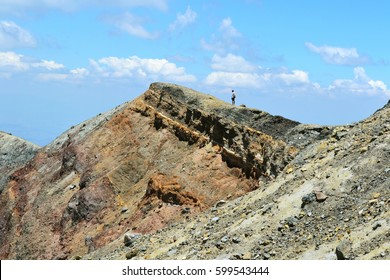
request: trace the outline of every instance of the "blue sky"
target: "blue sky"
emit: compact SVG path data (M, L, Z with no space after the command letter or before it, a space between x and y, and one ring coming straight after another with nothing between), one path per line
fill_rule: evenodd
M180 84L215 96L229 102L232 88L237 92L236 104L243 104L305 123L322 124L346 124L362 120L384 105L390 97L390 41L387 30L390 25L390 1L384 0L369 1L359 0L299 0L295 1L267 0L204 0L190 1L158 0L0 0L0 130L9 132L43 146L70 127L142 94L153 81L162 81Z

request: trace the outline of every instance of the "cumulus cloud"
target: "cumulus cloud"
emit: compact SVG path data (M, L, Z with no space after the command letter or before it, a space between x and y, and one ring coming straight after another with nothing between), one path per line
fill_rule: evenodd
M353 70L353 79L336 79L331 84L322 86L318 83L310 80L308 72L301 70L290 70L286 68L262 68L262 67L237 69L234 71L235 67L230 65L227 61L233 61L237 62L243 59L238 56L231 55L231 60L226 59L230 56L223 57L215 55L212 61L211 67L214 71L208 74L204 81L204 85L223 88L225 87L234 88L238 87L245 88L260 89L267 92L292 93L324 94L335 95L345 94L374 95L381 95L390 96L390 90L384 81L373 79L368 75L363 67L355 67Z
M135 56L127 58L111 57L107 57L97 60L91 60L90 62L96 73L103 77L112 78L136 78L157 80L161 80L181 82L192 82L196 81L196 77L192 75L187 74L183 67L179 67L165 59L143 59Z
M24 55L18 54L14 52L0 52L0 68L5 68L11 71L26 71L33 68L39 68L49 70L56 70L64 68L64 65L53 61L44 60L36 61L26 57Z
M34 37L26 30L17 25L15 22L9 21L0 21L0 49L11 49L19 47L36 47L36 41Z
M54 61L42 60L39 62L29 64L33 67L38 68L44 68L48 70L57 70L65 68L65 66Z
M85 68L78 68L70 70L70 74L77 78L82 78L88 76L90 74L89 70L88 70Z
M300 70L294 70L290 73L281 73L277 75L274 76L278 79L279 79L287 85L300 84L306 84L310 82L309 79L308 73L304 71Z
M6 79L10 79L15 75L21 75L26 74L36 78L37 80L46 82L51 81L66 81L79 80L87 77L90 75L90 71L85 68L79 68L73 69L69 71L63 64L58 63L54 61L46 60L40 60L22 55L14 52L0 52L0 78Z
M221 86L236 87L255 88L270 89L283 88L287 91L293 87L301 87L304 89L315 87L315 85L310 82L308 73L301 70L297 70L289 71L285 69L278 69L278 71L264 70L258 67L258 70L253 72L236 72L216 71L212 72L206 77L205 82L206 85Z
M224 56L217 54L214 55L211 61L211 67L214 71L207 76L204 83L208 85L219 86L238 87L271 89L272 88L277 88L284 87L287 91L287 87L293 87L301 85L305 87L310 84L309 76L307 72L300 70L296 70L290 71L285 68L274 69L266 68L266 69L260 66L255 66L240 56L229 53Z
M313 52L320 55L324 61L331 64L344 65L355 65L367 63L369 60L367 57L361 56L358 52L356 48L345 48L323 45L325 46L317 46L309 42L305 43L305 44L308 49Z
M213 70L231 72L252 72L256 70L256 67L242 57L230 53L225 56L222 56L218 54L215 54L212 58L212 62L211 67Z
M344 93L363 94L374 95L383 94L390 97L390 91L387 86L383 81L371 79L366 73L364 67L354 67L354 79L336 79L328 88L329 92Z
M65 70L65 65L61 64L54 61L44 60L40 60L29 57L10 51L6 52L0 52L0 77L7 78L11 78L14 74L26 73L41 74L45 75L50 73L51 74L59 74L57 73L52 73L61 70Z
M263 79L260 75L256 73L252 73L228 72L216 71L218 72L213 72L208 75L205 80L205 84L208 85L218 86L237 87L258 88L262 86Z
M195 12L188 6L186 12L183 14L177 14L177 18L176 18L175 22L169 25L169 31L171 31L180 30L193 23L194 23L197 17L197 13Z
M0 70L7 71L24 71L28 69L29 65L25 62L23 60L24 55L20 55L13 52L0 52Z
M390 96L390 92L387 88L387 86L384 82L379 80L375 81L373 80L371 80L367 82L375 92L382 92L389 96Z

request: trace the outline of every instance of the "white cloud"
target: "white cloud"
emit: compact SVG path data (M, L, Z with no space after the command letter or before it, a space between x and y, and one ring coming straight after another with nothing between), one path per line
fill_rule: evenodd
M205 80L206 85L220 86L235 87L240 87L259 88L262 84L262 80L261 76L255 73L243 73L235 72L237 73L229 72L225 72L219 71L217 72L213 72L208 75Z
M167 81L188 82L192 82L196 81L196 77L192 75L187 74L183 67L177 67L176 64L172 63L165 59L143 59L136 56L133 56L128 58L109 57L102 58L97 61L93 60L90 61L92 66L97 74L103 77L120 78L132 78L158 80L162 79Z
M268 89L270 90L283 88L287 93L292 88L302 87L305 90L312 87L316 87L316 85L311 83L307 73L301 70L294 70L290 72L285 69L280 69L276 72L269 70L262 72L261 67L257 67L258 71L252 72L234 72L218 71L212 72L206 77L205 82L206 85L235 87L256 88Z
M90 71L85 68L79 68L67 70L65 66L52 60L39 60L35 58L29 57L13 52L0 52L0 78L7 79L11 79L15 75L29 75L30 77L34 77L40 81L66 81L79 80L87 77L90 75Z
M89 70L88 70L84 68L78 68L70 70L70 74L74 76L76 78L82 78L88 76L90 74Z
M0 77L10 79L14 75L26 73L37 75L38 79L42 80L46 80L53 79L58 80L66 78L63 73L56 73L60 70L65 70L65 66L61 64L54 61L44 60L39 60L9 51L7 52L0 52Z
M382 81L378 80L374 81L375 80L370 80L369 79L368 84L370 87L367 93L370 94L374 95L379 94L383 94L389 97L390 97L390 90L388 90L387 85Z
M36 41L34 37L26 30L17 25L15 22L9 21L0 21L0 49L12 49L18 47L36 47Z
M375 81L373 80L368 81L369 86L370 85L374 91L378 91L386 93L386 95L390 95L390 91L388 91L387 86L384 82L379 80Z
M344 93L363 94L374 95L383 94L390 97L390 90L388 90L387 85L383 81L377 80L372 80L366 73L364 68L360 67L356 67L354 70L354 79L337 79L327 88L331 92Z
M390 90L384 81L379 80L375 80L369 77L363 67L355 67L353 70L354 77L351 79L336 79L329 85L322 86L318 83L310 80L308 72L301 70L289 70L285 67L274 69L258 67L253 71L243 72L245 71L230 71L229 65L226 65L226 72L222 68L222 63L218 67L211 65L215 71L208 74L204 81L204 85L222 88L226 87L235 88L259 89L264 92L275 92L287 94L305 93L312 94L321 94L338 95L342 94L374 95L384 95L390 97Z
M369 80L369 78L366 73L364 68L362 67L355 67L354 70L354 74L355 80L360 81L367 82L365 81Z
M344 65L355 65L367 63L369 59L360 55L356 48L345 48L323 45L325 46L317 46L309 42L305 43L307 48L311 51L320 55L324 61L331 64Z
M203 37L200 42L203 49L215 52L219 54L225 54L233 50L239 49L242 44L239 39L243 35L233 26L231 18L226 18L221 21L218 35L213 34L209 43Z
M232 25L232 21L230 17L228 18L223 19L219 29L224 37L229 39L238 38L242 36L240 32Z
M284 82L286 85L301 84L305 84L310 82L309 79L308 73L304 71L300 70L293 70L292 73L281 73L275 76L277 78Z
M43 60L41 61L36 63L32 63L31 66L37 68L44 68L48 70L57 70L65 68L66 67L62 64L56 63L58 62L52 61Z
M187 26L195 22L197 15L196 11L195 13L188 5L186 12L183 14L177 14L177 17L174 23L170 24L169 29L169 31L173 31L182 29Z
M11 71L25 71L29 70L33 68L38 68L48 70L50 71L55 70L63 69L65 66L54 61L42 60L37 61L34 59L28 58L23 55L12 52L0 52L0 68L5 68Z
M51 9L66 11L66 12L79 10L85 8L91 8L100 7L104 8L113 7L119 7L123 8L134 7L145 7L154 8L165 11L168 7L167 0L82 0L84 1L76 0L7 0L2 0L0 7L0 12L20 15L21 14L34 12L41 13Z
M17 54L13 52L0 52L0 69L4 69L10 71L24 71L28 69L29 65L23 61L24 56L22 55Z
M119 16L107 16L106 19L107 22L112 24L118 28L120 30L130 35L138 37L145 39L155 39L159 37L159 33L153 33L148 31L143 25L145 23L145 19L134 15L128 12L124 14Z
M219 54L215 54L212 58L212 62L211 67L213 70L229 72L252 72L256 70L257 68L242 57L230 53L225 56L220 56Z

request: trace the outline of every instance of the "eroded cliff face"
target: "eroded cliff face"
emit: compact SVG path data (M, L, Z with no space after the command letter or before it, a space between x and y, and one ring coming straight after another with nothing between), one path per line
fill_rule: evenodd
M137 104L137 109L143 114L154 118L155 128L167 128L177 136L179 140L187 141L189 143L198 143L202 146L208 143L218 149L223 159L229 167L239 167L247 177L257 178L274 178L296 154L298 149L286 143L278 138L299 124L290 120L279 117L274 117L266 113L257 110L232 106L211 96L202 94L187 88L171 85L157 83L151 85L150 89L145 93L142 104Z
M283 136L287 130L297 127L298 123L251 109L231 106L214 98L177 85L154 83L142 96L70 129L46 147L42 148L28 164L10 174L10 179L1 195L0 215L1 223L0 258L21 259L68 259L94 252L123 237L124 233L129 231L144 234L149 234L175 223L187 220L205 211L221 200L232 200L258 188L265 188L267 183L275 179L300 150L285 142Z

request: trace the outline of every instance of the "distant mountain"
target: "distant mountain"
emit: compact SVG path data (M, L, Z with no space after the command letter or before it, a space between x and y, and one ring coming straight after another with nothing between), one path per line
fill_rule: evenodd
M46 147L31 153L33 160L17 160L17 155L11 154L18 163L6 178L0 204L0 259L131 259L334 259L338 258L363 259L389 258L390 216L389 146L390 110L388 105L369 118L355 125L332 127L306 125L255 109L230 105L211 96L177 85L154 82L143 95L112 110L71 128Z

